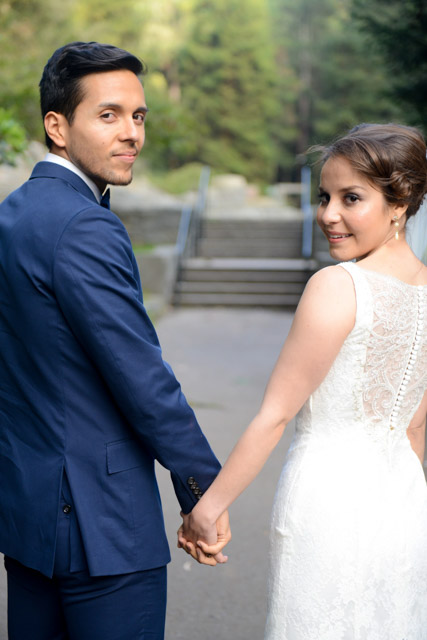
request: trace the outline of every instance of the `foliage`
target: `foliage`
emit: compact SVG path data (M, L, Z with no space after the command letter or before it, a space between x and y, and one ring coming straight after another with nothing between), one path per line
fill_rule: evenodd
M203 0L194 3L192 27L189 38L181 53L180 62L180 77L182 89L182 101L192 118L192 128L187 132L193 148L190 159L201 161L215 167L221 167L226 171L244 174L250 178L269 179L274 171L275 152L269 123L278 106L275 97L275 71L268 17L265 5L257 0Z
M392 89L394 98L401 105L404 110L406 122L423 126L427 132L427 3L423 0L353 0L354 15L361 26L370 37L370 46L378 50L383 56L388 69L387 77Z
M169 172L155 173L149 172L149 179L154 185L172 194L182 194L191 191L197 191L201 172L203 165L195 162L193 163L189 163Z
M155 170L175 169L184 163L190 157L194 150L189 132L192 126L192 120L181 101L177 101L170 97L170 91L165 76L159 72L148 73L144 81L144 87L148 106L150 110L146 122L146 141L144 151L144 157L149 158L150 166Z
M388 96L388 81L380 55L370 50L368 57L365 37L357 28L351 16L351 0L299 0L270 0L275 29L275 41L280 42L293 74L293 80L290 84L293 93L291 106L288 94L281 92L280 99L283 103L283 110L293 108L294 134L285 139L288 155L282 158L282 173L286 174L311 144L325 142L358 123L364 121L387 121L401 114ZM289 161L289 150L293 151L293 163ZM288 177L297 178L294 171Z
M62 43L61 31L66 33L67 15L74 0L46 0L42 3L37 0L0 0L0 106L7 109L12 109L20 123L24 126L29 138L42 139L42 127L38 97L38 85L43 66L50 55L57 47L58 35Z
M12 112L0 107L0 164L4 163L14 165L18 154L25 150L27 144L25 131L22 126L17 123L12 116Z
M427 22L425 0L152 0L43 0L0 0L0 106L24 127L29 139L44 139L38 103L38 83L46 60L59 45L75 40L99 40L129 49L148 63L149 71L143 82L150 111L147 120L147 139L143 158L157 174L176 169L191 162L206 163L221 171L241 173L251 180L263 181L299 179L299 158L312 143L324 142L359 121L402 120L427 125Z

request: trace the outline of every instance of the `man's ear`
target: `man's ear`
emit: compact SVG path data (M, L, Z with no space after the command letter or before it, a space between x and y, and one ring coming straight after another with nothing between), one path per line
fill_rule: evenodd
M64 115L50 110L44 117L44 126L47 134L56 146L61 149L65 149L66 145L66 134L69 127L68 121Z

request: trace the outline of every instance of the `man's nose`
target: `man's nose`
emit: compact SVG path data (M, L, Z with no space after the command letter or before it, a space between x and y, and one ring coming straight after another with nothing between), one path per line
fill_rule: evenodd
M139 140L142 135L143 137L143 126L136 124L133 118L123 120L123 125L121 131L121 138L124 140L130 140L135 142Z

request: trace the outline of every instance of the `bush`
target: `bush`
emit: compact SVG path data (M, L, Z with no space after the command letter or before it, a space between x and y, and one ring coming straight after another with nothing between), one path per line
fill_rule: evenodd
M149 172L148 175L149 180L157 187L172 194L178 195L190 191L197 191L201 172L203 165L199 163L189 163L179 168L165 172Z
M13 117L11 111L1 108L0 109L0 164L6 164L15 165L16 163L17 156L24 151L27 145L26 134L24 129Z

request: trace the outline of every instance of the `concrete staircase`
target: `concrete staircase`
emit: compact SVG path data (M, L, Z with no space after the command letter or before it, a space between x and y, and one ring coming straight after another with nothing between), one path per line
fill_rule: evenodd
M291 219L282 221L272 220L246 219L222 220L203 220L201 231L201 236L198 246L198 256L207 258L218 257L249 258L285 258L289 259L301 257L302 231L302 222L298 219Z
M285 220L233 219L207 219L203 221L196 257L182 260L173 297L173 304L187 306L218 305L239 307L250 306L261 306L283 308L295 308L308 279L317 268L317 261L301 259L302 221L295 218Z

